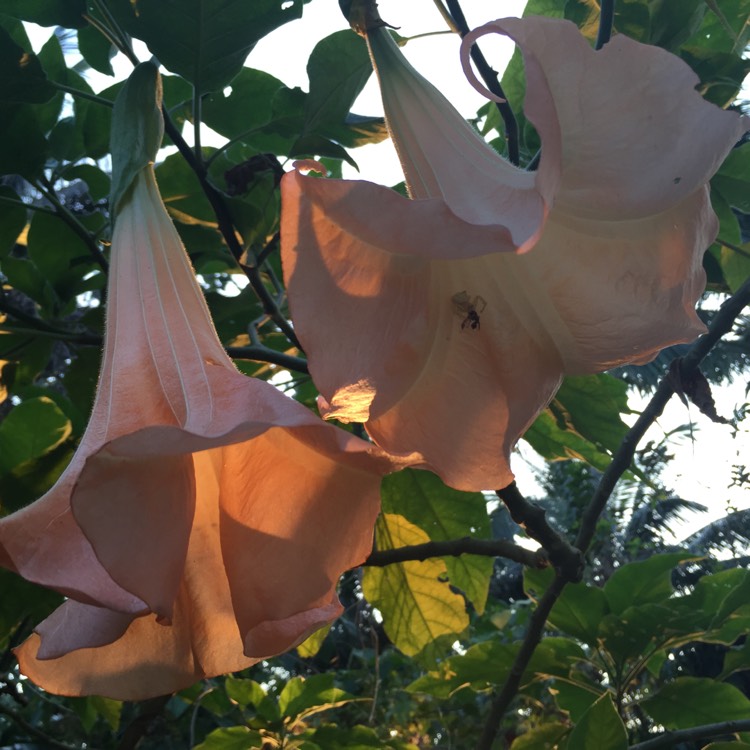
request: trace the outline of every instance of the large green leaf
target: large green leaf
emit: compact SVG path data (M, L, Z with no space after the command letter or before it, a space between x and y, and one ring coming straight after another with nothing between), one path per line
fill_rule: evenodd
M631 606L650 603L657 603L669 598L674 591L671 581L671 574L676 565L685 560L696 558L688 553L679 552L653 556L646 560L626 564L617 569L605 584L604 592L612 612L619 614Z
M610 694L606 693L594 703L577 724L570 735L567 746L573 750L628 750L628 735L622 720L616 711Z
M144 41L152 52L166 68L190 81L201 94L219 89L229 83L240 71L248 55L258 41L276 28L301 16L305 0L254 0L250 3L231 0L140 0L137 4L127 0L107 0L108 5L123 28L134 36Z
M288 681L280 693L278 705L282 716L287 720L293 721L299 717L305 716L362 699L347 692L334 685L335 676L333 672L306 677L295 677Z
M548 619L552 626L591 645L596 645L599 623L609 610L605 594L600 588L583 583L567 585L553 607ZM553 571L525 569L524 574L524 589L533 598L537 598L546 590L554 575Z
M193 747L193 750L250 750L254 748L260 748L264 742L259 732L252 730L245 726L234 726L232 727L222 727L209 733L203 742Z
M399 514L424 531L432 541L438 542L465 537L490 538L490 525L484 496L480 493L461 492L447 487L436 475L426 471L406 470L386 478L383 483L382 498L384 512ZM448 557L444 558L451 584L462 591L480 614L484 611L493 564L492 558L464 555L459 557Z
M605 469L611 459L611 453L618 447L628 428L620 416L630 411L627 404L627 385L620 380L606 374L588 376L567 377L549 407L536 420L524 437L540 455L548 459L579 458L600 469Z
M28 249L30 257L47 282L51 285L62 302L66 302L85 290L88 280L82 279L94 266L94 261L90 250L79 235L58 216L45 212L34 212L28 235Z
M32 182L42 174L49 147L38 118L35 105L6 102L0 102L0 174L19 174Z
M25 401L15 407L0 424L0 473L7 472L24 463L40 457L48 453L65 441L71 433L71 425L69 420L56 404L50 398L40 397Z
M382 613L385 631L397 647L406 654L412 656L424 651L429 656L433 650L436 640L445 636L458 637L466 628L469 622L463 598L451 590L447 580L446 566L440 558L419 562L407 562L379 568L365 568L362 585L366 599ZM376 531L377 549L384 550L428 542L429 538L424 532L401 516L393 514L383 514L378 520Z
M86 13L86 0L4 0L2 7L2 12L20 19L38 24L42 26L62 26L70 28L79 28L87 24L82 14Z
M563 739L570 731L570 726L559 722L549 722L535 728L527 732L516 738L511 746L511 750L554 750L558 747L557 743Z
M281 714L277 702L269 696L260 684L253 680L236 678L230 675L224 680L224 688L229 699L239 705L242 709L246 709L249 705L253 706L258 716L266 722L272 723L281 721Z
M204 101L202 113L204 122L218 133L230 139L249 134L270 122L273 116L273 99L277 92L285 87L283 83L269 73L251 68L243 68L227 89L211 93Z
M307 70L310 86L305 106L305 129L310 132L326 132L322 129L325 123L339 123L343 121L372 73L372 68L365 40L350 30L343 30L335 33L320 41L313 50L308 61Z
M55 93L55 89L51 86L37 57L29 53L21 46L14 41L10 33L0 25L0 100L17 102L40 103L48 101Z
M642 701L640 705L656 722L669 729L684 729L705 724L742 719L746 719L750 714L750 700L735 686L706 678L682 677L668 683L652 696Z
M467 686L478 692L503 683L516 658L521 643L503 643L498 638L473 645L463 654L452 656L443 661L437 669L429 672L415 681L407 688L410 692L425 693L441 698L448 698L456 691ZM545 639L537 646L525 671L521 683L522 687L539 677L553 676L567 678L574 666L586 657L580 646L570 639L549 637Z

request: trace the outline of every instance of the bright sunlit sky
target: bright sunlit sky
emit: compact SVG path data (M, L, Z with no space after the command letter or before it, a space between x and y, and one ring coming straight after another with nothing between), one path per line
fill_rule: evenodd
M712 424L693 407L689 410L673 397L664 416L646 439L660 439L662 432L692 421L694 439L681 437L671 446L676 457L666 473L665 481L679 496L711 506L711 513L691 517L687 523L673 529L677 540L730 510L750 507L750 492L737 488L729 489L733 464L750 463L750 430L747 423L736 440L728 426ZM248 58L247 65L267 71L291 86L308 87L305 66L310 53L320 39L347 26L335 0L314 0L305 7L303 19L285 25L262 40ZM418 38L406 44L404 51L416 68L434 83L465 116L473 116L485 100L465 80L458 58L459 40L454 34ZM400 36L408 37L434 31L444 31L446 27L432 0L379 0L381 18L398 28ZM395 184L403 179L393 146L387 142L354 150L353 155L360 167L360 177L387 185ZM526 0L464 0L462 6L471 28L499 17L521 15ZM526 459L534 460L534 452L522 443L521 454L514 457L513 465L521 490L530 496L539 491ZM496 35L482 40L483 50L495 69L503 70L512 53L512 43ZM745 401L743 383L730 388L716 389L717 412L731 418L734 409ZM374 75L353 108L359 115L383 114ZM29 27L32 41L37 51L53 30ZM95 74L89 81L96 91L111 85L113 79ZM116 68L119 78L127 75L131 66L122 58ZM631 407L638 410L646 403L637 396L632 396ZM142 45L135 49L144 61L150 56ZM345 164L345 176L353 178L359 175Z

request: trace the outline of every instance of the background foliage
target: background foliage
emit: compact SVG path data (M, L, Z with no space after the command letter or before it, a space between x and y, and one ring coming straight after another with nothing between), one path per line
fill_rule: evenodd
M673 494L659 477L672 456L665 442L651 442L639 451L596 523L582 581L563 586L538 644L533 640L535 604L556 579L548 557L560 568L598 487L627 433L628 393L651 394L686 347L673 347L648 366L569 380L524 438L545 461L538 507L519 496L456 492L428 473L407 471L386 479L373 557L340 582L346 614L295 651L239 674L205 681L184 692L135 705L100 698L66 699L46 694L20 677L10 651L60 599L0 569L0 748L200 748L206 750L283 747L310 750L423 747L600 750L659 747L730 749L750 747L750 571L750 512L739 510L707 525L675 547L666 531L679 514L703 507ZM112 57L118 48L134 59L130 38L141 39L163 65L168 147L156 169L161 193L199 274L221 339L243 372L277 382L312 409L316 395L287 319L278 253L279 179L290 158L321 157L335 176L344 161L356 165L356 148L388 137L383 120L350 112L371 71L364 41L347 30L320 40L308 61L309 86L305 92L243 63L260 38L304 13L307 0L192 0L131 3L127 0L4 0L0 16L0 513L10 513L36 499L54 482L72 455L90 411L99 365L109 234L109 136L111 105L121 81L95 94L86 79L91 69L112 76ZM738 107L750 27L749 0L623 0L615 5L614 31L677 53L698 73L701 93L716 105ZM744 292L750 271L750 147L736 147L712 183L712 201L722 223L718 240L704 257L710 284L700 312L710 324L727 294ZM750 320L738 315L732 332L712 348L702 368L717 388L748 379ZM600 3L595 0L530 0L525 13L569 18L593 41L599 29ZM541 144L523 115L524 69L516 52L501 81L519 123L521 163L529 164ZM478 111L475 124L500 152L507 150L503 121L493 104ZM22 22L48 26L49 39L35 55ZM227 140L222 147L200 147L200 122ZM519 550L516 540L541 541L547 550ZM743 405L726 429L738 430L749 406ZM736 466L736 484L748 487L748 468ZM196 132L198 146L188 147L181 133Z

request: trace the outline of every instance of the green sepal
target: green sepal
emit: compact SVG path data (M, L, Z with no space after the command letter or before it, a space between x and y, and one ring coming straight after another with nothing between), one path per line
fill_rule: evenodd
M162 86L158 69L153 63L147 62L137 65L115 100L113 109L110 142L112 157L112 186L110 196L110 209L113 216L117 214L120 203L129 190L137 174L145 167L154 162L163 137L164 125L161 112Z

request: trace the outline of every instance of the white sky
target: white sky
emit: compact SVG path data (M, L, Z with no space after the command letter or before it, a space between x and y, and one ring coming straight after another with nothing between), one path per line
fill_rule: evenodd
M709 505L712 512L693 517L681 528L673 529L678 539L731 510L750 507L750 491L730 488L732 464L750 463L750 425L746 425L740 436L733 440L729 426L713 424L693 407L689 411L674 397L659 423L645 438L659 440L662 433L692 420L694 442L681 438L673 446L676 457L665 474L664 480L679 496ZM306 62L315 44L324 37L347 26L335 0L313 0L305 9L302 19L285 25L262 40L251 54L247 64L271 73L290 86L300 86L307 91ZM453 104L466 116L472 116L485 101L465 80L458 58L459 41L454 34L414 39L403 49L413 65L443 91ZM398 28L402 37L445 30L445 25L432 0L379 0L380 16ZM360 166L360 177L387 185L398 183L403 177L392 144L387 142L354 150L352 155ZM521 15L526 0L463 0L462 6L471 27L500 17ZM495 69L503 70L512 53L512 43L496 35L483 41L483 50ZM717 389L716 396L718 413L731 418L733 410L744 402L744 384L737 383L733 388ZM374 75L353 108L359 114L370 115L383 114ZM518 455L513 464L521 490L532 496L538 490L532 474ZM36 28L30 35L36 50L45 42L53 30ZM110 85L113 80L99 75L90 84L97 90ZM123 77L129 72L130 66L124 59L118 70ZM630 406L640 409L645 403L633 395ZM345 177L356 177L357 173L345 165ZM142 60L149 54L141 47ZM525 448L524 457L533 452Z

